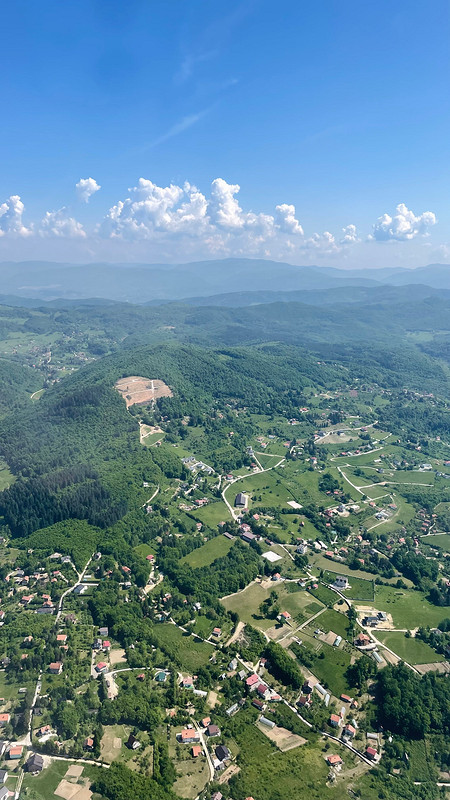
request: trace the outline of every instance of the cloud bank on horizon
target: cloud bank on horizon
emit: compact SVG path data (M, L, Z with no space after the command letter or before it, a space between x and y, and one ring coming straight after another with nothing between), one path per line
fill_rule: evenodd
M87 254L94 257L108 241L113 249L123 243L132 255L134 246L142 254L142 245L148 245L150 256L166 260L186 260L190 258L237 256L300 259L317 259L340 255L345 257L354 246L363 242L375 246L380 243L408 242L414 239L426 241L437 222L435 212L427 211L416 214L403 203L398 204L393 214L383 213L368 231L358 231L352 222L336 234L329 231L305 233L302 222L297 218L295 204L284 203L277 204L271 214L242 209L238 197L240 186L219 178L213 179L208 197L195 186L187 182L182 185L159 186L147 178L140 178L135 186L129 189L126 197L110 207L103 216L88 227L76 219L66 207L46 212L41 220L27 221L23 200L17 195L12 195L0 205L0 239L5 240L78 240L85 244ZM75 188L79 200L85 204L102 188L93 177L80 179Z

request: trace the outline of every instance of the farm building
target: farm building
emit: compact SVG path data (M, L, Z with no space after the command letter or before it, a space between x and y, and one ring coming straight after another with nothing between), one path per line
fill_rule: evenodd
M248 497L243 493L241 492L237 494L235 498L234 505L237 508L245 508L247 507Z

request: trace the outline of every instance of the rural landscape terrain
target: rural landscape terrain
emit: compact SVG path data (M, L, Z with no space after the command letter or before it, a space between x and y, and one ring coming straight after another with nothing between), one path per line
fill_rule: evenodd
M354 797L364 800L436 800L450 797L450 272L437 264L410 278L394 270L366 279L359 273L296 268L291 286L271 283L252 293L253 262L234 261L227 274L245 275L237 293L205 265L182 265L178 294L170 290L142 266L130 302L121 302L119 278L101 295L101 268L89 279L104 300L70 294L81 268L64 266L64 292L49 298L42 289L19 296L11 274L0 310L0 797L78 800L280 800Z

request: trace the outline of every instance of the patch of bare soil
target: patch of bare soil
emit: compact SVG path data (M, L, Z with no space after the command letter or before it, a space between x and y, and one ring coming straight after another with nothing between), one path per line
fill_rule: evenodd
M135 404L144 404L152 402L161 397L172 397L173 393L167 385L162 381L158 379L150 379L139 376L131 376L118 380L115 384L116 389L126 401L127 408Z
M276 726L272 729L260 723L256 723L256 725L260 731L276 745L280 751L284 752L293 749L306 743L307 740L300 736L293 733L285 728Z
M417 664L415 668L422 674L429 672L437 672L441 674L450 674L450 664L447 660L443 662L438 662L426 664L418 665Z
M224 784L229 782L230 778L236 775L240 772L240 767L235 764L232 764L221 774L218 780L218 784Z
M122 648L118 648L110 651L109 655L110 665L114 665L122 663L126 663L125 650L121 649Z

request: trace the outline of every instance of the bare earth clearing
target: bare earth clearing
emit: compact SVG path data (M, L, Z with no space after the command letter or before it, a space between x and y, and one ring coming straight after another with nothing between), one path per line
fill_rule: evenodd
M285 752L295 748L306 743L307 740L300 736L293 733L285 728L276 726L272 729L260 723L256 723L259 730L263 733L277 746L280 751Z
M86 781L84 786L74 782L81 777L83 771L83 767L78 765L71 765L67 770L65 778L61 780L54 792L55 796L63 798L63 800L91 800L92 796L89 786L89 781ZM73 780L67 780L67 778L71 778Z
M422 674L429 672L437 672L441 674L446 674L450 673L450 664L447 660L442 662L438 662L429 664L416 665L415 669Z
M115 383L115 387L126 401L127 408L135 404L144 404L155 400L161 397L172 397L173 394L169 387L162 381L157 379L150 379L139 376L130 376L119 380Z

